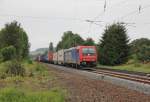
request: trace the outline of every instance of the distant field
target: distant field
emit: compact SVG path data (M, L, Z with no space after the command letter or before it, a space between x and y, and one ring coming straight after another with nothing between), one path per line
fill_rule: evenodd
M5 64L0 64L0 78L1 76L0 83L0 102L65 102L65 99L66 91L59 86L59 83L55 82L55 75L54 75L50 72L48 70L45 65L44 65L34 62L30 64L26 62L23 63L23 64L26 70L26 74L25 77L18 76L12 77L7 76L3 79L2 75L3 76L2 72L3 72L5 68Z
M128 64L116 66L110 66L98 65L98 67L107 68L112 69L116 69L130 71L139 72L150 73L150 63L148 64L142 64L138 63L140 64Z

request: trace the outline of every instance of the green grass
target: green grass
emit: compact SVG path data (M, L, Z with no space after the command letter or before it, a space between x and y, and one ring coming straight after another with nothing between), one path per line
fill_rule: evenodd
M145 64L137 63L135 64L127 64L116 66L108 66L98 65L98 67L107 68L112 69L116 69L130 71L139 72L150 73L150 62L149 64Z
M31 62L33 63L26 61L22 62L22 64L25 69L25 75L24 77L18 76L13 76L13 77L6 75L8 74L4 75L7 77L3 78L0 78L0 102L65 102L66 95L67 93L65 89L61 88L61 86L57 83L55 75L49 71L48 70L46 67L46 65L36 62ZM2 73L5 73L5 64L7 64L7 62L0 64L0 76L4 74Z
M55 89L48 91L44 91L34 92L26 91L14 88L3 88L5 89L1 89L0 92L0 102L65 102L64 96L62 91L61 93L61 90Z

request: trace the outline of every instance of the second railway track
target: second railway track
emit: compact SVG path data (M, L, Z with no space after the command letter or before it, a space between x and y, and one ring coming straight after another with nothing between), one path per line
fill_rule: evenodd
M93 69L89 71L91 72L99 74L102 74L114 77L125 79L133 81L140 82L145 84L149 84L150 86L150 77L138 75L130 74L122 73L120 72L110 71L102 69Z

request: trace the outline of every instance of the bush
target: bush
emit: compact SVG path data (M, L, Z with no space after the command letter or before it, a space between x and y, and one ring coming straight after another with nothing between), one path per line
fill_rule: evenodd
M33 64L33 62L30 58L27 62L29 63L27 64Z
M137 39L131 42L130 45L130 53L131 57L132 55L136 55L137 60L141 62L150 62L150 40L146 38L139 38L141 39Z
M0 74L0 79L5 79L7 77L6 73L2 72Z
M138 61L139 60L143 62L150 62L150 46L141 46L138 53L137 54Z
M139 39L133 40L130 44L130 50L131 48L130 53L132 54L137 53L141 47L142 46L150 46L150 40L146 38L141 38Z
M0 53L1 51L1 57L3 61L11 60L15 58L16 54L16 50L14 46L9 46L7 47L6 47L2 49L1 49Z
M24 76L25 74L25 69L21 64L21 63L15 60L11 61L6 64L6 69L7 67L6 72L6 73L12 76Z

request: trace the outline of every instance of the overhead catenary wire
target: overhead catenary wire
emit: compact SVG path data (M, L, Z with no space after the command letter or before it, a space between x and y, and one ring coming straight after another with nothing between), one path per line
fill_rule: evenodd
M133 10L135 11L130 12L127 14L121 17L120 18L120 19L124 19L128 17L137 13L138 13L137 10ZM146 9L150 7L150 3L149 5L144 6L140 9L142 10Z
M140 14L141 12L141 7L142 9L141 0L137 0L139 1L138 10Z
M104 23L105 21L96 20L99 18L99 17L103 15L106 11L104 13L103 9L102 12L92 20L85 20L80 18L74 17L76 18L62 17L49 17L35 16L30 16L16 15L10 14L12 15L6 14L0 14L0 17L13 17L27 19L42 20L49 20L47 21L54 20L64 20L79 21L86 22L90 23L89 29L91 29L93 23L94 24L100 26L102 26L102 24L99 24L103 22ZM138 11L140 12L137 12L137 9L133 11L128 13L129 14L124 15L118 19L122 19L121 20L126 18L137 13L142 13L142 9L143 10L150 7L150 5L146 5L146 6L141 5L141 0L138 0L139 2L138 6L139 5ZM107 5L107 0L104 0L104 8L105 10L107 6L107 9L109 9L115 6L120 5L128 0L123 0L117 3L110 7ZM146 23L144 24L148 24L150 23Z
M48 17L44 16L46 17L42 16L44 17L40 16L30 16L20 15L6 14L0 14L0 17L13 17L25 19L29 19L40 20L72 20L81 21L85 21L83 19L77 18L61 17L54 17L46 16Z
M104 13L106 11L107 3L107 1L105 0L104 7Z
M88 32L89 34L92 27L92 24L99 25L97 26L102 26L102 24L97 24L97 19L104 15L106 11L106 8L110 9L111 8L115 6L120 5L128 0L123 0L117 3L116 3L109 8L108 6L107 8L107 0L105 0L104 3L104 10L103 10L96 16L91 20L87 21L89 20L85 20L85 21L91 23L89 24L89 28ZM89 22L90 21L92 22ZM95 22L96 22L96 23L95 24Z
M120 19L122 20L132 15L136 14L141 13L141 11L145 9L150 8L150 4L148 5L144 5L146 6L139 5L139 11L137 13L137 10L132 11L125 15L119 18ZM124 24L129 25L131 25L140 24L138 23L134 23L130 22L132 23L128 22L124 22ZM150 23L146 22L144 23L140 23L141 24L150 24ZM94 24L94 20L93 22L90 22ZM104 22L104 21L103 20L103 22Z
M115 7L124 3L124 2L126 2L127 0L122 0L122 1L120 1L120 2L116 3L113 5L109 7L107 4L108 4L107 1L105 0L105 2L104 2L104 8L105 8L105 10L104 11L102 10L98 15L94 17L94 19L93 20L97 20L101 16L105 14L106 10L105 6L107 6L107 9L110 9L113 8L115 6ZM105 12L104 11L105 11Z
M89 28L88 33L90 33L91 29L93 24L99 26L103 27L102 26L104 25L100 24L100 23L104 22L102 23L107 23L107 24L110 22L106 22L104 21L97 23L98 20L96 20L102 16L107 12L105 8L106 2L105 0L104 7L105 10L100 12L101 13L97 14L99 15L93 18L95 19L87 21L86 19L86 22L89 22ZM138 14L142 13L144 9L146 9L150 7L150 5L145 5L145 6L141 4L141 0L139 0L138 9L135 10L128 13L121 17L118 18L121 19L122 22L123 20L124 19L132 15L136 14L140 13ZM136 27L138 24L143 25L143 24L146 25L144 24L149 25L150 23L148 22L140 22L142 23L134 22L124 22L124 25L134 27ZM122 5L123 3L127 1L128 0L124 0L112 6L111 8L118 5ZM108 10L110 7L107 7Z

